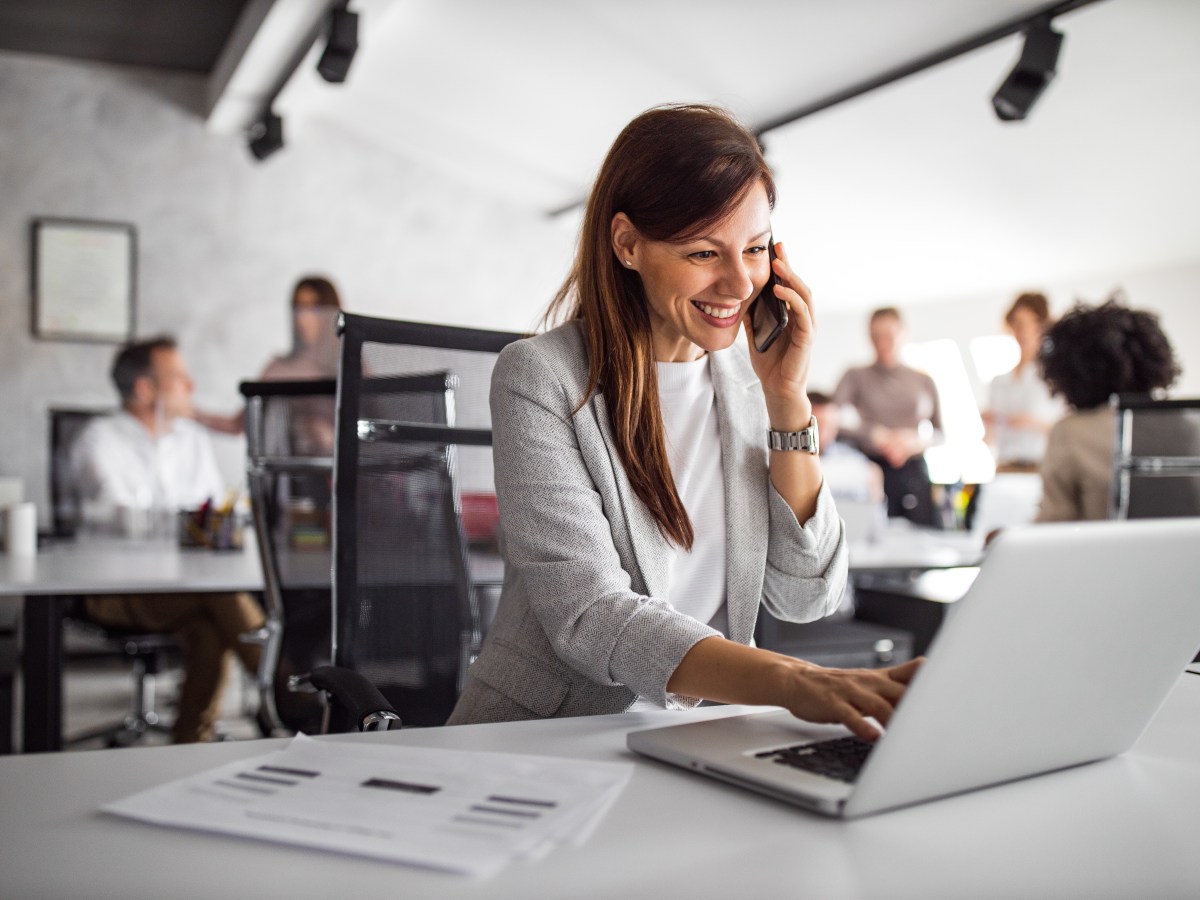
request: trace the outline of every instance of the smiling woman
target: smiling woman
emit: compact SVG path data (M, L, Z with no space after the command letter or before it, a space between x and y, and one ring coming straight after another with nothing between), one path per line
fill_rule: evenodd
M496 477L506 578L495 619L450 724L620 712L636 705L687 709L701 699L782 706L809 720L842 722L867 739L877 734L867 715L885 724L917 664L876 671L826 669L749 647L760 603L781 619L806 622L836 610L846 581L846 548L841 524L821 477L807 384L813 341L812 296L779 244L774 262L768 253L775 185L754 136L724 110L702 105L651 109L626 126L610 150L587 204L575 263L546 316L570 321L505 349L494 370L491 394ZM789 309L788 326L767 351L748 350L736 340L751 304L774 273L774 296Z

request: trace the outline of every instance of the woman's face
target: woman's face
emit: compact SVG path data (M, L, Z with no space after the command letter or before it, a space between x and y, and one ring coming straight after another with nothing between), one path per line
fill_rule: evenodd
M295 294L293 305L293 312L297 337L305 347L312 347L317 343L324 323L324 317L320 315L320 298L316 291L308 287L301 287Z
M723 220L717 222L705 236L680 244L642 239L623 214L618 214L613 223L613 245L622 266L629 260L642 279L649 306L656 360L665 362L697 360L706 352L727 348L736 340L743 314L769 278L768 241L770 237L770 209L765 188L757 182Z
M1019 307L1010 315L1009 328L1021 349L1022 359L1030 359L1036 356L1040 346L1044 329L1043 324L1032 311L1024 307Z

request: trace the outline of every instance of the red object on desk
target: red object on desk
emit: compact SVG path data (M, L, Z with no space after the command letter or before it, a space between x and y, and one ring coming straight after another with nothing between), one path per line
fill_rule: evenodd
M497 541L498 521L497 497L491 493L463 493L460 497L461 515L465 537L470 544L493 544Z

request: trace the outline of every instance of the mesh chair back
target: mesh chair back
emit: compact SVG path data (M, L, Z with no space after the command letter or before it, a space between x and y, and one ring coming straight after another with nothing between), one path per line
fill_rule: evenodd
M71 472L71 452L76 441L88 424L95 418L111 414L112 410L52 408L48 410L49 416L50 472L50 493L54 533L58 537L69 537L75 534L80 522L80 497Z
M1114 463L1113 518L1154 518L1200 516L1200 398L1156 400L1142 396L1120 395L1115 399L1117 430Z
M383 320L347 314L343 316L335 471L334 664L358 671L372 681L400 711L406 724L442 725L452 709L468 665L478 647L480 630L477 599L471 585L466 540L460 515L462 494L494 494L488 397L492 369L500 349L523 335Z
M310 720L314 710L295 703L278 709L274 687L281 658L287 660L289 670L306 670L329 661L329 636L331 632L331 509L336 380L325 379L300 381L243 382L239 388L246 400L247 470L256 537L264 574L264 600L267 623L262 636L263 654L257 681L263 720L273 727L283 726L292 730L312 730L319 725Z

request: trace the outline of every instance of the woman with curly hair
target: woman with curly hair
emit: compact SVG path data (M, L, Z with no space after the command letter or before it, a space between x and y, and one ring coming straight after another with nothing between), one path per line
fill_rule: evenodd
M1172 347L1155 314L1126 307L1117 296L1096 307L1078 304L1048 330L1039 358L1045 380L1054 394L1062 396L1072 411L1052 428L1042 464L1043 496L1037 522L1103 519L1109 516L1116 420L1108 399L1117 393L1149 393L1169 387L1181 373Z

